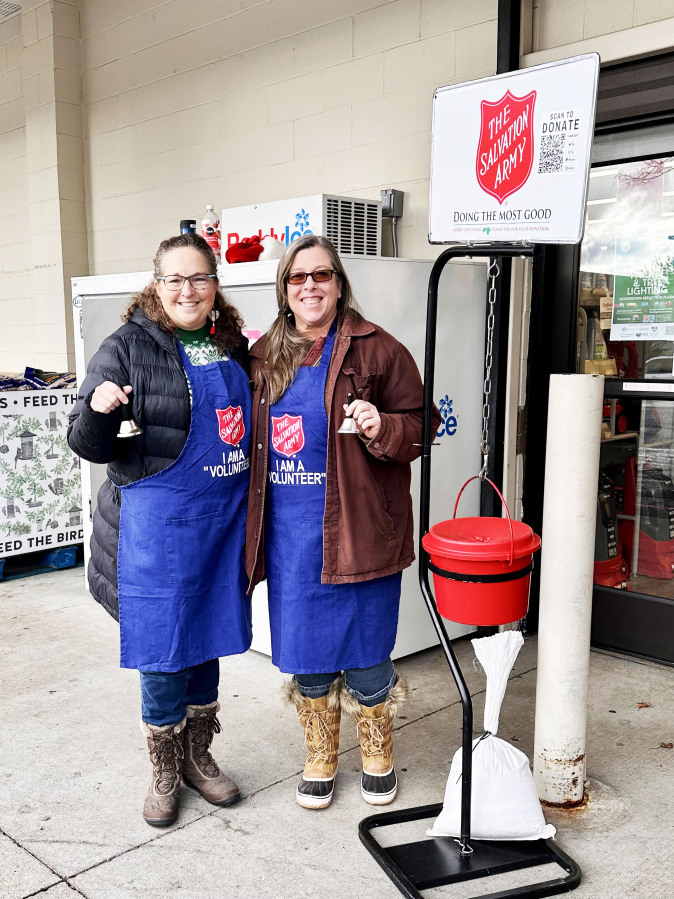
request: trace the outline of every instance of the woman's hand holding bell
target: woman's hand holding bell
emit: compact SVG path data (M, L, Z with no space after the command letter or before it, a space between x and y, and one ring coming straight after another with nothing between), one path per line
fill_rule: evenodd
M379 413L376 407L371 403L361 400L356 400L348 405L344 405L345 412L347 416L352 416L360 432L364 434L368 439L373 439L379 432L381 425L381 421Z
M96 388L93 393L90 401L91 409L96 412L107 414L117 407L121 404L129 404L128 395L132 390L131 385L127 385L121 388L110 381L105 381Z

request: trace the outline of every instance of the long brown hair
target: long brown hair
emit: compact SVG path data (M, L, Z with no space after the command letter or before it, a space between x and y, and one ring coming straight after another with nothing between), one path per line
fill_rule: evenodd
M213 307L219 314L215 322L215 332L210 338L221 353L231 354L240 344L243 338L242 331L243 322L236 308L227 301L218 284L215 295ZM217 274L217 261L212 249L204 238L194 233L185 233L167 239L161 242L154 258L154 277L158 278L163 276L162 264L166 254L175 248L192 248L201 253L204 258L208 274ZM146 316L165 330L171 333L175 330L175 326L165 311L152 282L141 291L133 296L121 319L127 322L136 309L142 310Z
M334 245L328 238L311 234L297 239L285 251L277 267L276 292L279 314L267 332L266 337L265 370L258 372L256 379L260 384L263 378L269 383L270 403L277 402L292 382L298 369L314 341L313 339L304 337L297 331L287 298L287 277L298 253L309 248L320 247L328 253L332 270L336 270L341 292L337 305L338 328L347 313L360 318L360 313L348 278Z

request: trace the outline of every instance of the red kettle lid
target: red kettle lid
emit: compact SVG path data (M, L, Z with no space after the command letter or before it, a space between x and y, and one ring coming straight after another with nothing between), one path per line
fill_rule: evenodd
M439 522L432 526L422 540L423 547L430 553L448 558L482 561L509 561L512 550L514 560L530 555L540 547L540 539L526 523L512 520L512 542L509 522L508 518L484 517L462 517Z

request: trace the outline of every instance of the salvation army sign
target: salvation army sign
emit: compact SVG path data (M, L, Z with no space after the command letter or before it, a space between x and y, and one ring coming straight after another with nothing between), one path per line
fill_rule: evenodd
M480 80L438 89L434 96L429 239L431 243L482 242L578 243L582 238L590 152L594 124L599 58L595 53Z
M495 103L481 101L481 129L476 159L476 174L478 183L482 190L496 198L500 205L509 196L519 190L528 180L533 162L533 113L536 96L536 90L521 98L515 97L508 89L503 97Z

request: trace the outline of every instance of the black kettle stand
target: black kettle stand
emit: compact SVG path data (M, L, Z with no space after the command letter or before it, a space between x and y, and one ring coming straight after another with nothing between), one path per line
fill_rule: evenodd
M442 809L442 803L371 815L359 823L360 840L403 895L409 899L423 899L420 891L442 886L547 864L555 863L567 872L566 876L519 887L476 895L473 899L514 899L521 896L536 899L571 891L580 884L581 874L579 866L551 840L515 841L470 840L471 817L472 751L473 712L470 694L430 589L428 556L420 542L429 529L431 472L431 438L437 319L437 295L440 276L446 264L453 259L469 257L534 257L538 252L534 245L492 244L454 246L444 251L436 260L429 278L425 353L423 427L421 466L419 541L419 579L421 591L460 695L463 716L462 735L462 769L461 836L457 840L447 837L433 838L385 847L373 835L379 828L437 817Z

